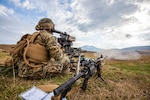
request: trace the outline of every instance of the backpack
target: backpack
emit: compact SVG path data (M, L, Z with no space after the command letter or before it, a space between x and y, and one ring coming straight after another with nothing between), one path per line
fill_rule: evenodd
M17 64L17 62L21 59L23 59L26 64L31 67L40 67L44 64L47 64L49 58L48 57L48 53L45 47L37 43L34 43L35 38L40 34L40 32L36 32L31 35L32 34L26 34L23 36L22 36L21 40L18 41L16 45L10 52L10 53L12 60L9 60L11 59L6 60L6 65L10 64L8 65L11 66L9 65L15 64L13 65ZM34 64L32 63L36 63L36 65ZM10 61L14 61L12 62ZM11 64L9 63L11 62Z

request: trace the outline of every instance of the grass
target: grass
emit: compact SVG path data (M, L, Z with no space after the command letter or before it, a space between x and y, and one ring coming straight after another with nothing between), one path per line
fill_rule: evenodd
M9 54L8 53L0 52L0 59L7 58L9 57Z
M130 61L124 60L107 60L105 66L103 67L102 74L103 77L107 83L106 85L102 80L98 79L95 77L90 78L86 91L80 90L81 85L82 87L83 79L81 79L81 83L74 85L72 90L76 90L73 94L67 97L70 100L84 100L82 99L89 100L148 100L150 97L150 57L142 57L141 59L137 60L128 60ZM34 86L45 84L49 84L53 83L58 84L62 84L70 78L72 77L72 75L66 76L68 75L62 76L61 75L55 77L38 80L28 80L17 77L15 79L15 84L14 82L12 72L8 72L10 73L6 75L0 73L0 100L19 100L21 99L17 96L21 93L25 91L31 87ZM89 57L93 57L92 56L91 52L90 54L85 54ZM7 55L8 54L4 55L7 56Z

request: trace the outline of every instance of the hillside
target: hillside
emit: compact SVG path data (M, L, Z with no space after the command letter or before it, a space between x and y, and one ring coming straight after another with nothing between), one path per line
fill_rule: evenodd
M149 51L150 50L150 46L137 46L133 47L124 48L121 50L134 50L139 51L148 50Z
M15 45L16 44L0 44L0 49L5 52L9 52Z
M86 46L82 46L81 49L84 50L89 51L96 52L100 51L100 48L99 48L92 46L84 45Z
M130 47L119 49L115 48L117 49L108 49L110 50L124 51L150 51L150 46L133 46L135 47ZM94 51L98 52L102 50L108 50L106 49L100 48L94 47L96 46L84 45L86 46L82 46L81 49L83 50L90 51Z

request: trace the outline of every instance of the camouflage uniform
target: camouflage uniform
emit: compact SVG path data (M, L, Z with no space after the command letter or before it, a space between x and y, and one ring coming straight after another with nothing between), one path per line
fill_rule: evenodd
M36 26L36 30L39 30L40 34L35 38L34 43L39 43L39 44L44 46L46 48L49 55L49 62L41 67L35 68L31 67L26 64L25 63L22 58L17 64L18 66L18 74L20 77L24 77L37 79L41 78L45 78L47 76L54 76L54 75L66 72L70 72L69 71L70 62L68 56L65 55L61 49L58 43L57 42L56 38L52 35L54 34L46 29L50 28L54 28L53 24L52 22L47 22L47 19L49 21L49 20L52 21L50 19L44 18L46 19L42 19L41 22L42 22L46 22L46 24L44 27L43 23L42 24L42 26L39 20L39 24ZM50 23L49 26L47 23Z

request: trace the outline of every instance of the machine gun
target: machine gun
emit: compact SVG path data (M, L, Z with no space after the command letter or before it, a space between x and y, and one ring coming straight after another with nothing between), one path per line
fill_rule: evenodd
M54 96L57 96L61 94L60 100L62 100L64 97L65 99L65 97L68 91L69 92L71 89L73 84L80 78L84 78L84 80L83 84L81 88L83 89L81 90L86 90L87 85L88 81L90 78L91 77L95 74L97 73L97 78L100 78L101 79L106 83L102 77L101 74L101 69L102 65L101 64L101 60L103 56L100 57L95 60L87 60L82 57L81 58L81 64L83 67L84 68L80 70L79 73L71 78L63 84L61 85L57 88L53 90Z
M70 46L72 46L74 41L75 41L75 37L71 36L65 32L58 31L58 30L53 29L50 31L60 34L60 37L56 39L58 39L58 43L60 44L62 49L64 49L64 54L65 52L68 56L72 65L71 70L76 70L76 74L77 73L79 72L79 63L80 59L81 49L79 48L74 48ZM71 59L75 59L74 58L79 60L75 62ZM78 64L77 66L74 66L74 63L76 65L77 62Z
M58 30L53 29L50 31L60 34L60 38L58 38L58 43L62 46L60 47L64 48L65 51L63 51L69 55L73 56L77 56L78 55L79 56L78 52L79 53L81 51L80 48L74 48L70 47L74 44L72 43L77 39L75 37L71 36L65 32L58 31Z

